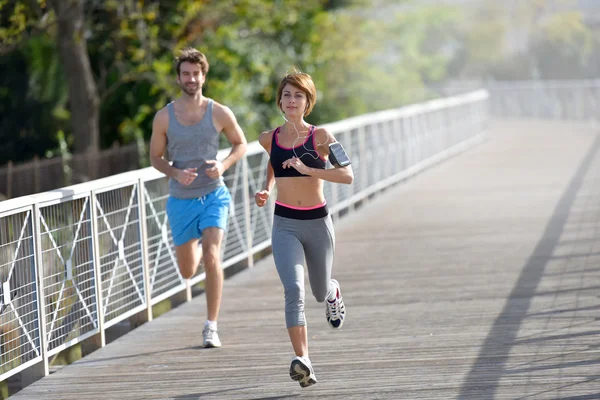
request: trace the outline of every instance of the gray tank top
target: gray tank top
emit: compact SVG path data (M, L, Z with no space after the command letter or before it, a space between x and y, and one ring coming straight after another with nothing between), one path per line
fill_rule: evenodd
M211 166L206 164L206 160L216 160L219 144L219 135L213 124L212 119L213 99L208 99L207 109L203 118L196 124L189 126L184 126L177 120L172 102L167 105L169 116L169 124L167 134L167 149L169 158L176 169L197 168L198 177L188 186L183 185L173 178L169 179L169 192L171 196L182 199L199 198L211 192L224 184L222 177L215 179L208 177L204 171Z

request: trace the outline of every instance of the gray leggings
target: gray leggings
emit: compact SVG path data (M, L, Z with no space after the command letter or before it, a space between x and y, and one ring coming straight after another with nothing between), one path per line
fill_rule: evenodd
M335 236L332 221L329 215L323 218L308 220L297 220L274 215L272 234L272 248L275 264L284 289L285 299L285 316L287 328L306 325L304 305L305 292L303 263L305 259L312 292L317 302L324 302L329 294L334 251Z

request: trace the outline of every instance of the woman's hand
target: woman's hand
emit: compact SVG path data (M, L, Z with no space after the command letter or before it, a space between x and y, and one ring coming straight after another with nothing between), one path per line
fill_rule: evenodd
M284 169L287 168L293 168L297 170L299 172L305 175L310 175L310 168L305 165L299 158L295 157L293 157L283 162L282 166Z
M255 201L258 207L263 207L267 202L270 196L270 191L266 190L263 190L255 193Z

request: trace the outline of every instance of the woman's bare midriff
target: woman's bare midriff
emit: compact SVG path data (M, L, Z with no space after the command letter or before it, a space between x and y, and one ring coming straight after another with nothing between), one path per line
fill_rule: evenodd
M323 182L321 179L313 177L285 177L283 178L276 178L277 196L277 201L284 204L297 207L311 207L323 204L325 200L323 192Z

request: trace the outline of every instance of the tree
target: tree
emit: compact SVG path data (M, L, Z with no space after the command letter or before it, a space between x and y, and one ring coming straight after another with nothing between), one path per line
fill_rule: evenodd
M75 153L82 153L97 152L99 143L99 100L96 85L92 75L85 36L84 0L47 0L54 12L58 23L57 38L61 62L66 75L69 94L69 107L71 111L71 124L75 139Z
M99 120L98 115L99 102L95 84L91 71L87 50L85 37L84 0L36 0L32 1L16 0L1 0L0 5L3 27L0 31L0 54L7 54L16 49L26 47L31 41L49 33L56 40L62 69L66 76L65 82L68 88L68 94L71 126L74 134L75 152L82 153L93 152L98 149L99 132L98 127Z
M254 140L261 131L282 121L274 102L277 84L282 75L293 66L313 75L320 99L308 122L318 124L419 100L424 84L436 81L444 77L451 35L446 35L456 17L446 8L401 8L409 2L382 0L372 5L366 0L208 0L198 1L176 0L65 0L0 0L0 20L11 13L10 24L0 30L0 50L12 56L21 52L27 64L29 94L15 93L14 96L32 98L52 111L29 114L41 131L33 134L52 136L57 148L57 132L64 131L67 143L79 151L95 141L102 147L109 147L116 141L123 143L134 141L142 144L150 138L153 114L178 95L172 60L178 49L191 45L207 53L211 66L204 93L233 109L249 139ZM40 57L46 57L53 69L45 71ZM58 55L43 54L42 49L51 50L54 45ZM42 124L38 121L45 116L51 116L51 123ZM25 51L37 41L37 52ZM92 128L94 119L99 119L97 134ZM65 118L72 120L71 129L66 128ZM51 73L54 79L38 79ZM383 14L378 11L382 5L388 7Z
M584 13L573 0L541 0L521 1L513 0L501 3L483 3L465 15L465 23L461 31L460 47L453 60L450 70L451 76L461 78L510 79L543 79L592 78L597 71L595 60L599 57L596 37L591 26L587 25Z

